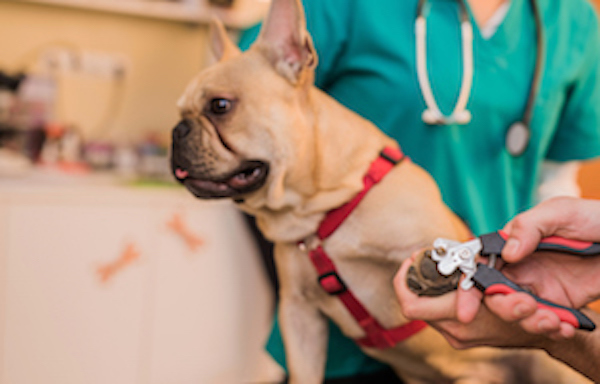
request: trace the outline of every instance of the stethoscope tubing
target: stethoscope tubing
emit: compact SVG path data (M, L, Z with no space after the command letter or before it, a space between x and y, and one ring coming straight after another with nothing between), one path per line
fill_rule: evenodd
M472 87L473 75L473 27L469 19L467 8L463 1L459 1L461 9L460 16L461 20L461 40L463 60L463 70L461 87L457 101L453 110L450 116L444 116L441 111L435 99L429 80L429 76L427 68L426 19L423 10L425 4L425 0L419 0L416 20L415 24L416 44L416 63L418 79L423 97L427 106L425 113L431 113L429 120L424 114L424 119L437 124L457 123L464 124L469 123L464 119L457 119L456 116L464 116L468 112L466 109ZM470 120L470 114L468 114L466 120Z
M426 37L427 33L426 20L424 8L427 0L419 0L417 7L417 13L415 23L416 45L416 62L418 82L427 108L422 115L425 123L442 125L449 124L467 124L470 120L470 114L467 107L472 87L473 75L473 27L470 20L465 0L457 0L460 7L461 39L463 60L463 72L460 92L455 106L450 116L443 115L436 101L431 88L427 66ZM535 20L537 45L534 72L525 109L521 121L528 131L532 118L535 102L540 84L542 70L544 62L544 46L542 20L536 0L530 0Z
M542 74L545 62L544 49L546 42L544 41L543 22L539 8L536 0L530 0L535 22L536 34L536 55L534 73L530 87L526 108L521 121L529 128L532 120L534 107L541 81L541 74Z

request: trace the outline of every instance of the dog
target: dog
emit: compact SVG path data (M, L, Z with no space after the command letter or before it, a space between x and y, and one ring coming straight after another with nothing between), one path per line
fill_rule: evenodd
M215 19L211 26L211 46L219 62L200 72L189 84L178 102L181 120L173 130L171 165L175 178L200 199L230 198L244 211L254 216L262 233L275 244L275 261L280 284L279 318L292 384L317 384L323 381L327 342L327 318L332 319L347 337L360 340L365 337L365 327L360 325L335 293L327 293L308 254L319 248L328 254L344 282L333 281L343 292L347 288L382 327L391 328L406 323L393 289L392 280L401 263L418 250L431 245L438 236L465 242L471 235L464 224L442 201L438 187L430 175L407 158L393 166L369 191L330 236L320 241L315 234L328 213L354 199L365 187L364 177L384 147L397 152L397 144L372 124L316 88L313 83L318 58L306 27L301 0L273 0L259 37L249 50L242 53L228 37L221 23ZM476 348L463 351L454 350L432 327L426 327L407 339L387 348L362 346L364 353L390 365L406 383L576 383L585 381L580 375L540 351Z

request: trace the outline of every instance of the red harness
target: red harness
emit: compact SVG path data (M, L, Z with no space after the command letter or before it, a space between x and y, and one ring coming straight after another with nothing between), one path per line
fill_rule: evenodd
M426 327L426 323L419 320L412 321L391 329L386 329L373 317L353 294L340 277L333 262L326 253L320 244L319 246L309 252L310 258L319 275L318 280L323 289L329 294L338 296L348 310L367 335L363 338L354 340L361 346L382 349L390 348L410 337ZM373 162L363 179L364 189L347 203L329 212L320 224L317 233L318 239L322 241L333 233L351 213L370 189L377 183L398 163L404 159L404 155L399 149L388 147L381 152L379 157Z

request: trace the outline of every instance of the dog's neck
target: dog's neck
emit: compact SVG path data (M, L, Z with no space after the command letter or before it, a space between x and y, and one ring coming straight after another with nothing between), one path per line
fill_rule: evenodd
M257 217L258 225L265 236L275 242L296 242L314 234L320 222L328 211L346 203L363 188L362 179L370 164L377 156L383 147L396 144L371 123L341 105L335 100L313 86L309 91L307 106L313 132L309 137L312 142L304 143L304 152L299 152L299 160L287 167L285 174L270 174L269 187L245 200L239 207Z

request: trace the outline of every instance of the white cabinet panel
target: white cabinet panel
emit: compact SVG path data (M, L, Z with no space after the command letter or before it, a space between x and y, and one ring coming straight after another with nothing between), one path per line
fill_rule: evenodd
M6 288L3 383L18 384L95 384L130 384L139 382L139 351L144 319L144 306L149 304L144 292L148 283L148 265L152 251L151 221L147 210L117 206L59 205L46 206L32 205L17 205L7 209L9 226L6 267ZM139 248L139 259L124 267L105 283L101 282L97 268L116 263L129 241Z
M186 209L172 210L162 210L163 222L171 221L174 215L178 215L186 232L201 239L204 243L193 251L180 235L170 229L160 238L157 252L155 302L152 357L151 355L151 384L234 384L250 381L250 366L255 367L267 334L267 326L270 321L271 294L264 278L256 250L239 213L228 205L198 201Z

